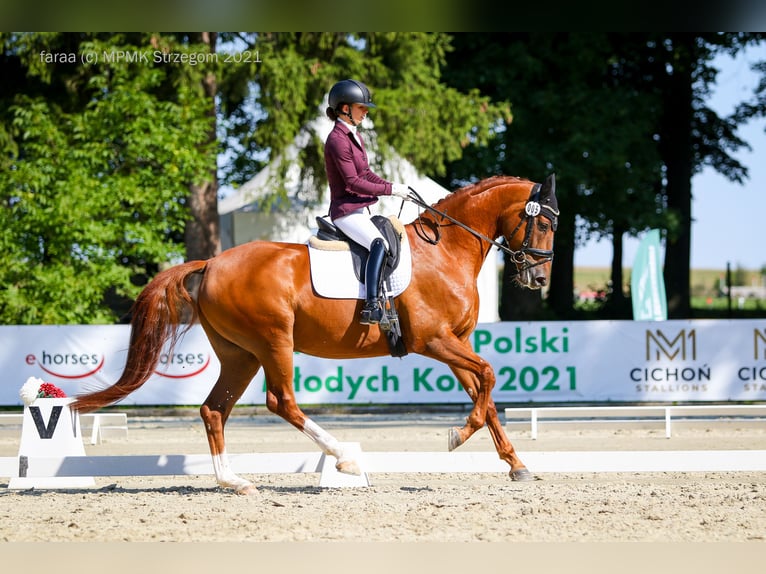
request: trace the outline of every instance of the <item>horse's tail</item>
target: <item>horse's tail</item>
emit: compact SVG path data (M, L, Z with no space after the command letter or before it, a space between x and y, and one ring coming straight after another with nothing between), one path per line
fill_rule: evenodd
M71 406L81 412L89 412L119 401L140 387L149 379L156 367L165 344L170 340L172 347L197 319L197 307L196 302L185 285L186 279L192 274L205 268L206 261L192 261L172 267L158 274L141 292L133 305L128 353L124 370L118 381L111 386L102 390L78 396Z

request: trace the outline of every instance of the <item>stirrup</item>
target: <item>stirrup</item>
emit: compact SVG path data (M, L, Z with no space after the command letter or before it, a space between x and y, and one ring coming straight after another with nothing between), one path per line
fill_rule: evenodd
M366 302L364 307L361 312L360 317L360 323L364 325L371 325L380 323L383 317L383 309L380 300L376 299L376 300Z

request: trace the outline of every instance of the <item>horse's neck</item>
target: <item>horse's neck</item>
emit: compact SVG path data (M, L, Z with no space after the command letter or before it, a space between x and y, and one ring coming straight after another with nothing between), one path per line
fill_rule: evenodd
M437 244L449 257L451 270L460 265L473 275L478 274L490 250L491 244L439 215L428 212L427 224L416 221L411 224L413 232L409 238L413 242L413 234L420 241L429 243L438 238ZM450 201L440 203L434 207L479 234L494 239L498 230L497 219L498 211L492 212L492 202L487 201L488 197L477 197L454 198Z
M501 208L496 195L490 192L484 192L479 195L456 198L461 201L454 201L447 205L443 211L472 230L494 240L499 235L498 218ZM443 222L454 236L456 241L462 242L469 240L475 243L474 239L465 230L459 229L459 226Z
M514 178L491 178L485 190L472 193L461 193L444 200L434 207L480 234L494 240L501 235L501 214L518 203L519 214L528 199L532 183ZM480 268L491 248L491 244L472 235L467 231L435 214L430 214L440 227L440 231L446 248L455 255L474 258L477 265L476 269Z

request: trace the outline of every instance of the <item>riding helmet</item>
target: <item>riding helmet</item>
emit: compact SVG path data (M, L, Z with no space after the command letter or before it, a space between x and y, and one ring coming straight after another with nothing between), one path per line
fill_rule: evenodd
M337 82L331 89L329 93L328 100L329 107L336 111L342 104L361 104L374 109L376 105L372 102L371 93L367 86L358 80L348 79Z

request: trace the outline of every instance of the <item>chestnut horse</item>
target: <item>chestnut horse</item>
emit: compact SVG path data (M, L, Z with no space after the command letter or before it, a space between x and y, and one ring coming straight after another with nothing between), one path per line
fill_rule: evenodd
M234 406L261 367L265 371L267 407L311 438L324 453L336 457L338 471L359 475L359 467L334 437L305 415L296 403L293 385L293 352L338 359L389 355L388 339L377 325L360 325L361 300L321 298L311 286L307 244L254 241L228 250L206 261L189 261L161 272L142 290L133 307L129 348L124 371L113 386L78 397L72 406L83 413L117 402L149 380L166 345L172 345L195 320L200 322L220 362L220 375L200 411L205 427L218 484L244 494L253 491L253 484L231 471L225 449L224 426ZM449 366L474 404L464 426L449 429L448 450L458 447L486 423L500 458L508 462L513 480L533 480L505 434L490 394L496 381L491 365L473 351L469 338L477 323L479 303L477 276L495 238L504 237L518 271L517 282L534 290L546 286L551 265L553 241L558 215L553 174L542 185L514 177L496 176L456 191L423 212L416 221L405 226L412 253L413 266L411 283L395 301L406 350L438 360Z

